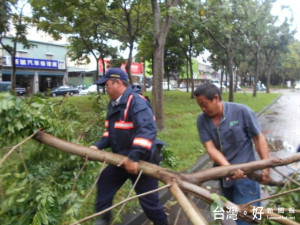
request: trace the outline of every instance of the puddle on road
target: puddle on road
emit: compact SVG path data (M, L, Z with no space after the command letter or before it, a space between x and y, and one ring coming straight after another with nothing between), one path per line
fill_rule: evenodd
M270 150L270 152L274 152L283 151L295 153L296 151L295 147L288 143L288 142L271 138L267 138L268 145Z
M273 158L285 158L291 156L296 153L296 150L294 146L285 141L270 138L266 138L269 146L270 152L270 157ZM297 171L299 172L300 168L300 162L296 162L285 166L276 167L276 169L280 171L284 175L288 176ZM273 170L272 169L270 174L272 179L276 181L280 181L283 179L287 179Z

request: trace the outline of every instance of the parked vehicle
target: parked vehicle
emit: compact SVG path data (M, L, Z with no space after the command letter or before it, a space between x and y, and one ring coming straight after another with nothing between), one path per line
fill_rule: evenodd
M70 96L73 96L75 94L79 94L79 92L78 88L76 88L68 86L60 86L55 88L54 87L51 91L51 94L53 97L61 95L65 95L65 94L69 93Z
M25 95L26 93L26 88L22 87L16 87L15 90L18 96L19 95Z
M300 83L297 83L295 86L295 90L298 91L300 90Z
M93 85L89 86L87 89L81 90L79 91L79 95L86 95L92 93L96 93L97 91L97 85Z
M0 83L0 92L6 92L10 90L11 88L11 81L3 81L1 82ZM21 87L17 87L16 86L15 91L17 95L22 95L26 94L26 88Z
M11 88L11 82L9 81L4 81L0 82L0 92L5 92L10 90Z
M220 89L221 89L221 86L219 81L215 80L213 80L212 83L213 84ZM226 91L226 87L223 83L222 85L222 90L225 91Z

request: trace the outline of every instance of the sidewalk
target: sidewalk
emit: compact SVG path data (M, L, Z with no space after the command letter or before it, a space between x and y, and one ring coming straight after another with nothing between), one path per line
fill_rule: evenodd
M295 92L291 90L275 90L283 94L269 106L257 114L258 119L261 125L263 133L267 139L271 149L271 151L295 151L300 143L300 92ZM184 213L172 197L168 192L168 190L165 190L160 193L161 198L161 202L165 204L165 209L169 216L170 221L170 225L175 223L179 225L191 225L191 223L185 215ZM124 217L122 225L151 225L152 223L148 220L146 218L142 210L134 216ZM208 155L206 153L194 166L192 171L195 171L212 167L212 163L209 159ZM199 208L210 223L213 223L212 218L210 215L210 206L199 199L194 199ZM201 186L205 187L209 187L212 193L219 193L218 181L208 181ZM235 221L231 220L226 220L222 223L225 225L236 225Z

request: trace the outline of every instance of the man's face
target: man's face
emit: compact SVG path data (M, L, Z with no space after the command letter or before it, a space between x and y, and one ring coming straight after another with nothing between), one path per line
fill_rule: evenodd
M107 80L105 84L106 88L106 90L111 100L116 100L120 95L118 89L119 88L119 84L118 80L115 80L113 83L111 79L110 79L108 80Z
M217 95L212 99L214 100L209 100L209 99L202 95L201 95L197 97L196 98L197 102L204 114L205 113L207 116L212 117L213 117L219 114L220 107L219 106L220 101L218 96Z

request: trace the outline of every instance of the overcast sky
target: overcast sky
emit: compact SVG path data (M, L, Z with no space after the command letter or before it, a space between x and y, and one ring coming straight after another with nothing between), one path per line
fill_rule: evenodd
M272 14L278 16L281 22L286 18L290 19L293 15L294 19L292 28L295 29L297 29L297 33L295 34L295 38L300 41L300 11L299 13L300 5L300 1L298 0L277 0L276 3L273 4L273 7ZM280 8L283 6L289 6L290 8L291 9L286 8L284 9Z

